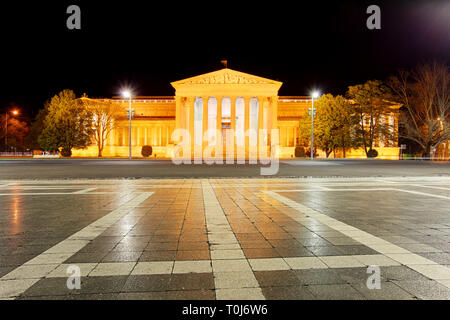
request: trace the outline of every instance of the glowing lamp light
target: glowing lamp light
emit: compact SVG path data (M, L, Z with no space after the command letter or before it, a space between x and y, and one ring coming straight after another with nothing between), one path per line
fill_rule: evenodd
M13 110L12 113L14 115L18 115L19 113L19 111L17 110Z
M130 98L131 96L131 92L129 90L125 90L122 92L122 96L126 98Z
M312 94L312 98L316 99L317 98L320 96L320 92L316 91L315 90Z

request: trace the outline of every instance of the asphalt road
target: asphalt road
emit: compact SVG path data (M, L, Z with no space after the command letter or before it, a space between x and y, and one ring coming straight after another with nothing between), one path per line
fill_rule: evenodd
M260 175L260 165L205 165L175 165L169 160L146 160L88 159L20 159L8 160L0 160L0 179L87 179L134 178L168 178L243 177L271 177ZM450 162L414 161L364 160L289 160L280 162L279 169L275 177L355 177L410 176L450 176Z

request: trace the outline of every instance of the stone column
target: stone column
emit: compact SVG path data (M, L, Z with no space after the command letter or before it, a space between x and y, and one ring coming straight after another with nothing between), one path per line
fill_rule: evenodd
M188 129L190 136L190 141L191 159L192 159L194 155L194 148L195 144L194 135L194 114L195 110L194 106L195 102L195 97L188 97L187 102L187 107L189 111L188 122Z
M162 144L162 126L160 125L157 127L159 128L158 132L159 130L159 134L158 145L161 146Z
M169 134L170 134L169 127L168 125L165 126L166 132L166 148L169 143L170 139Z
M178 96L175 97L176 105L176 122L175 120L176 125L176 129L182 128L182 113L183 109L182 106L183 100L182 102L182 97ZM177 140L176 143L178 142ZM147 133L146 134L147 136Z
M264 109L265 97L258 97L258 102L259 106L258 111L258 119L257 146L258 158L261 151L260 150L260 142L261 144L260 137L260 133L264 128Z
M208 129L208 110L209 98L208 96L204 96L203 98L202 96L203 106L202 125L202 154L203 156L203 151L206 147L208 144L208 139L205 139L205 136Z
M272 143L272 129L277 129L277 105L278 97L273 95L270 99L268 111L268 128L267 128L269 140L268 138L268 145L270 146Z
M230 97L231 105L231 123L230 125L232 134L234 138L233 137L234 143L234 148L233 152L236 153L236 140L235 136L236 132L236 97Z
M273 129L277 129L278 125L277 119L278 111L277 113L278 103L278 96L273 96L272 99L272 114L271 112L272 120L272 127Z
M245 137L244 141L245 151L245 158L248 159L249 157L249 135L247 134L249 129L250 111L250 104L251 98L249 97L244 97L245 108L244 129L244 133Z

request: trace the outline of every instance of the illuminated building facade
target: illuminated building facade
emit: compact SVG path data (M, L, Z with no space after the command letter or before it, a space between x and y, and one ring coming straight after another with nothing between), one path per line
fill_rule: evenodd
M175 88L175 96L155 97L133 97L131 102L134 115L132 120L131 141L133 157L141 157L142 146L151 145L153 149L152 157L163 158L171 158L174 147L181 139L172 135L176 129L184 129L192 139L189 148L193 156L201 155L208 143L207 138L214 144L219 136L223 146L233 144L235 157L244 156L248 158L249 154L257 153L258 145L267 145L270 151L272 129L279 129L279 147L277 152L280 158L294 158L300 118L308 116L308 109L311 105L311 97L289 96L279 96L278 91L283 83L225 68L221 70L170 83ZM103 151L103 157L128 157L129 126L127 117L128 99L114 98L113 102L121 104L124 108L123 117L119 119L114 130L110 134ZM389 145L380 140L376 148L381 158L398 159L399 150L396 143ZM96 145L85 149L73 150L73 156L84 157L97 156ZM347 157L365 157L364 150L349 150ZM395 109L386 121L395 127L397 123L396 113ZM266 131L267 135L257 133ZM226 134L235 131L234 135Z

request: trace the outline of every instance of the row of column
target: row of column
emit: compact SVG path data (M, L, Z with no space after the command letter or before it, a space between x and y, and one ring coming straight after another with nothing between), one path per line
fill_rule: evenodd
M133 122L131 130L132 146L141 145L163 146L168 145L171 141L171 135L173 131L173 126L167 125L157 125L141 126L137 126ZM108 145L124 146L128 146L128 140L129 130L128 126L124 127L119 127L114 130L113 131L109 138Z
M268 137L266 141L267 145L270 146L270 134L272 128L277 128L277 110L278 96L240 97L208 96L202 96L203 105L202 130L203 128L202 143L202 149L205 148L208 142L203 138L208 128L208 104L210 98L216 98L217 104L217 111L216 128L220 133L222 130L222 103L224 98L229 98L231 101L231 128L232 132L236 133L236 102L238 98L244 98L245 109L244 132L248 132L250 121L250 100L255 97L258 101L258 108L257 145L259 145L259 129L267 129ZM196 96L184 97L176 96L176 128L185 129L189 131L191 139L191 151L194 155L194 121L195 117L194 112ZM249 135L245 136L245 153L247 157L249 153ZM236 140L234 136L234 149L236 153Z

